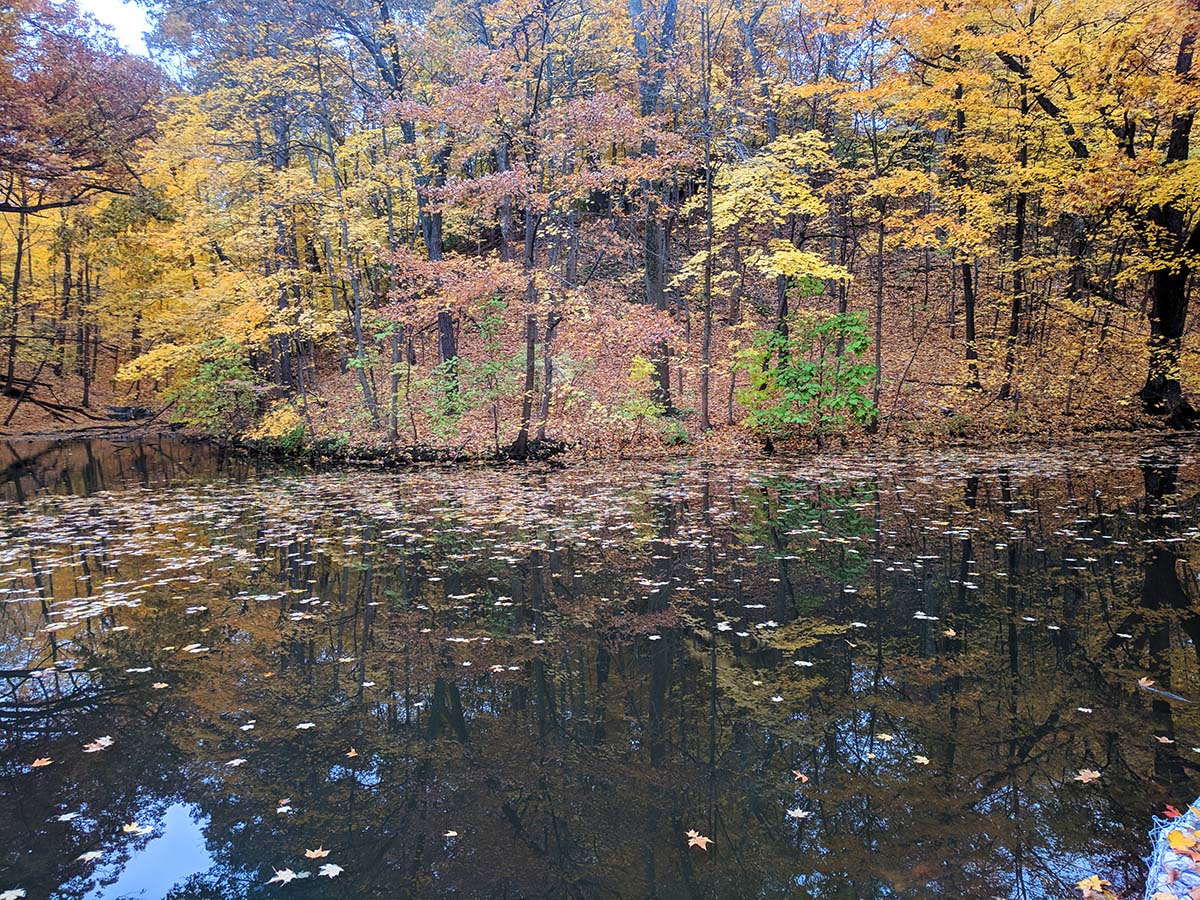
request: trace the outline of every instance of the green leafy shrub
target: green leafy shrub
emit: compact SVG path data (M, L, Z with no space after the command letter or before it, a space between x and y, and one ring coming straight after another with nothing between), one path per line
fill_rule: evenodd
M749 411L747 422L753 429L768 438L812 435L818 439L870 420L875 410L867 394L875 373L874 365L863 360L870 344L865 317L859 313L824 315L798 311L787 318L787 330L758 331L750 348L739 353L738 365L748 373L750 385L739 393L739 399Z
M259 404L255 378L244 348L238 343L220 338L195 346L194 365L165 393L165 400L174 403L173 416L175 421L194 426L208 434L225 438L235 437L246 431L256 422Z

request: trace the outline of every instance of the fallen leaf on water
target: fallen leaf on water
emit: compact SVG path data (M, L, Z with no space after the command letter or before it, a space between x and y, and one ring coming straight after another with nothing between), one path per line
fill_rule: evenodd
M700 848L706 852L709 844L713 843L711 839L702 835L697 830L690 830L685 833L688 838L688 847L696 846Z
M1100 779L1101 775L1099 771L1090 769L1081 769L1074 779L1075 780L1085 784L1093 782Z
M1174 740L1168 737L1162 736L1155 736L1155 740L1163 744L1173 744L1176 742Z
M449 830L442 835L445 837L450 838L454 838L458 836L458 832L454 830Z
M1195 846L1197 842L1196 838L1192 835L1187 834L1180 830L1173 830L1168 835L1168 843L1171 849L1177 852L1188 850Z
M1182 815L1173 805L1167 804L1165 807L1164 814L1168 819L1172 819L1180 817Z
M798 770L792 770L792 774L793 774L796 780L802 783L807 783L809 780L808 776L804 774Z
M152 684L152 688L158 690L165 689L169 687L168 683L162 682L156 682Z
M787 810L788 817L797 820L801 820L810 816L812 812L804 810L797 807Z
M0 900L19 900L22 898L26 897L26 891L21 888L16 888L14 889L10 889L0 892Z
M94 741L84 745L83 752L88 753L92 753L99 752L108 748L114 743L114 739L110 736L103 736L98 738Z
M321 876L332 878L336 877L344 871L342 867L332 863L328 863L322 865L318 873Z
M345 756L349 758L354 758L360 756L355 748L351 747L346 753Z
M931 762L928 757L919 754L914 756L914 761L921 765L927 765Z
M305 850L305 857L311 859L323 858L329 855L330 851L324 849L320 847L314 850L308 849Z
M30 765L31 769L36 769L51 765L54 761L49 757L43 757L34 760Z
M295 879L298 875L288 867L282 870L274 870L274 874L272 878L268 880L267 884L275 883L286 884Z
M1155 681L1147 677L1143 677L1138 680L1138 685L1142 687L1150 687L1154 685Z

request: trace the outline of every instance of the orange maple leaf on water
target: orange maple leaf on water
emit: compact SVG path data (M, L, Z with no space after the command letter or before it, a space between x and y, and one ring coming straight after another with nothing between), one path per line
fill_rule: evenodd
M323 858L329 855L330 851L324 849L320 847L314 850L308 849L305 850L305 857L311 859Z
M51 765L54 761L49 757L42 757L34 760L31 764L31 768L35 769Z
M688 847L697 846L703 850L707 851L709 844L714 843L711 839L702 835L697 830L690 830L686 832L688 839Z
M1100 771L1085 768L1080 770L1078 774L1073 779L1086 784L1099 780L1101 776Z

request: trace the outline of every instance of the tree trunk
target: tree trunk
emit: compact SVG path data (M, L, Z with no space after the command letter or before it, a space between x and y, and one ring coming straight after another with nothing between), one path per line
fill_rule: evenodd
M543 387L540 414L536 437L537 442L545 441L547 436L547 426L552 396L553 378L553 359L551 351L553 336L557 327L562 320L562 316L552 311L548 314L543 347Z
M973 281L972 263L963 261L960 268L963 290L965 327L966 335L966 348L965 353L968 371L968 378L966 386L971 389L977 389L981 387L979 377L975 314L976 310L976 298Z
M885 274L884 269L885 261L884 257L885 241L884 209L881 208L877 228L876 254L877 258L877 275L875 287L875 371L872 402L873 406L870 430L873 434L878 431L882 373L883 311L884 283Z
M512 458L525 459L529 454L529 431L532 414L532 407L535 388L535 351L537 335L537 320L535 315L531 312L526 315L526 350L525 381L522 397L520 430L517 437L509 449L509 454ZM531 294L533 289L531 283Z
M10 328L8 344L8 354L6 380L6 393L10 394L14 391L15 362L18 342L17 333L20 305L20 291L23 255L25 251L26 213L22 211L18 217L16 240L16 256L11 287L11 312L9 324Z
M1188 309L1187 283L1191 272L1186 262L1175 262L1151 273L1149 358L1147 380L1139 395L1146 413L1165 417L1166 423L1172 427L1187 427L1193 425L1197 417L1196 411L1183 395L1180 379L1180 353ZM1172 201L1151 210L1150 219L1168 235L1183 254L1200 254L1200 228L1190 227L1183 212ZM1165 163L1169 165L1187 160L1190 152L1190 134L1194 118L1194 109L1173 117ZM1196 35L1190 32L1182 38L1176 65L1176 74L1182 79L1191 73Z
M1028 198L1023 182L1019 185L1015 200L1014 228L1011 258L1013 268L1012 273L1010 316L1004 363L1004 381L998 394L999 399L1006 400L1013 397L1012 381L1016 364L1016 346L1019 333L1024 287L1024 275L1022 266ZM1018 152L1019 167L1023 178L1028 159L1028 143L1023 132ZM1028 103L1026 93L1026 85L1022 83L1020 89L1021 100L1020 109L1022 120L1021 129L1028 112Z

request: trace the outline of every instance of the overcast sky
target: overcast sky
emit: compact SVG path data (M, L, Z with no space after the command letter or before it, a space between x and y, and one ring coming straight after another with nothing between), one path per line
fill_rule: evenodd
M147 51L143 38L143 32L149 29L144 10L134 3L121 0L77 0L79 7L83 10L92 14L102 22L112 27L116 38L127 51L147 56Z

